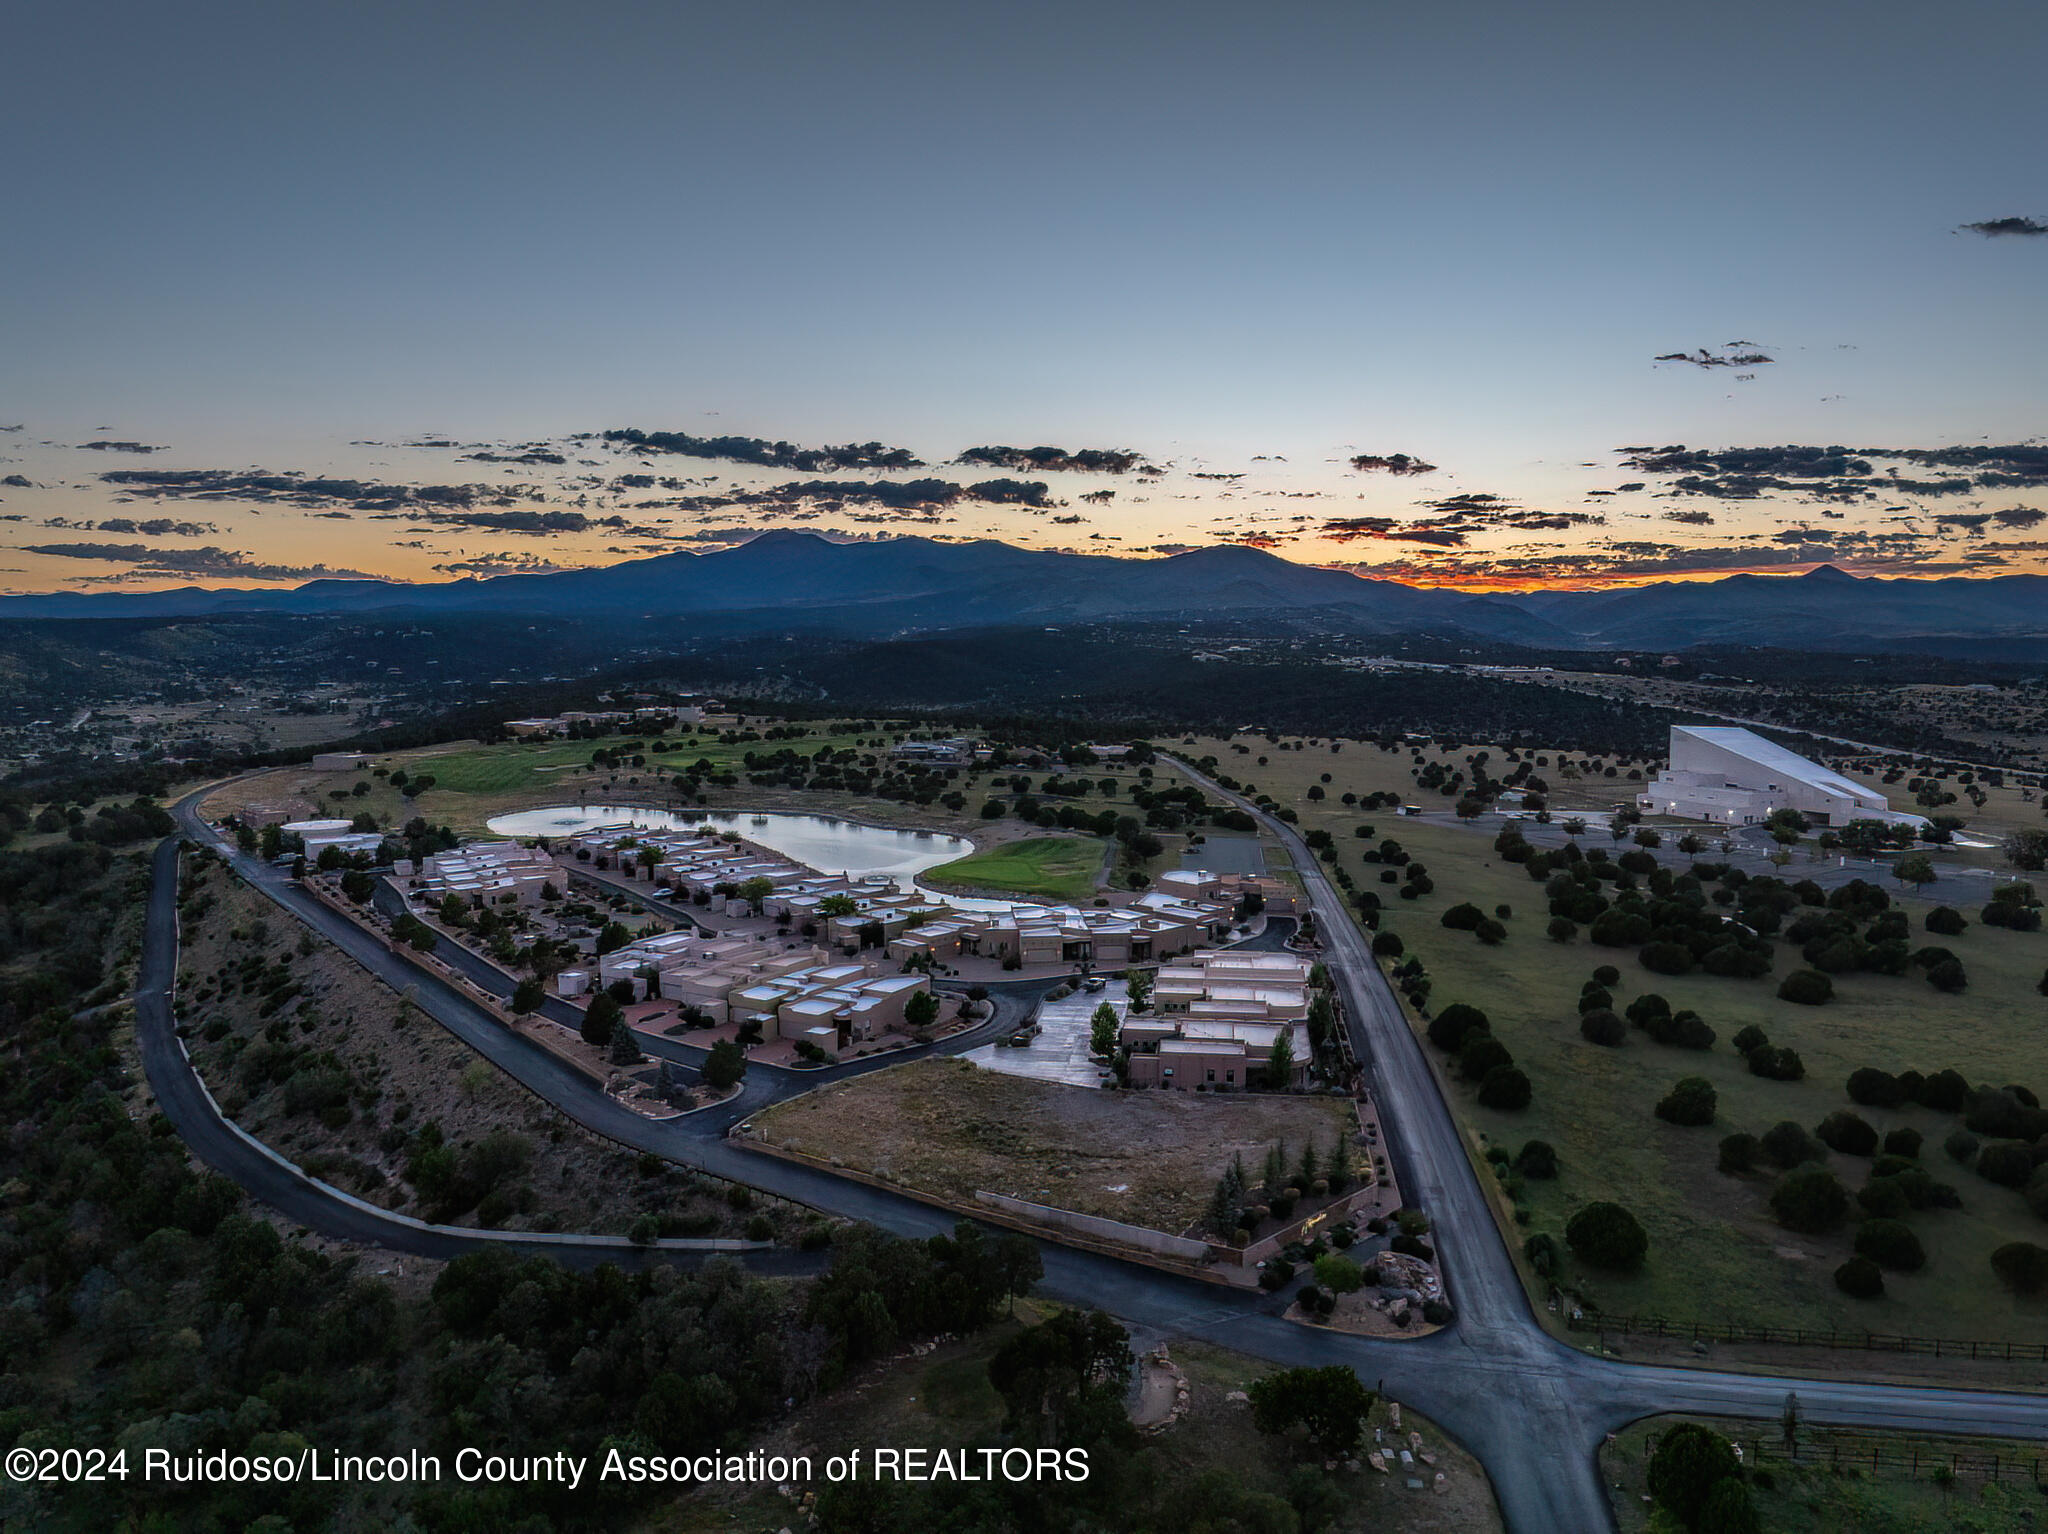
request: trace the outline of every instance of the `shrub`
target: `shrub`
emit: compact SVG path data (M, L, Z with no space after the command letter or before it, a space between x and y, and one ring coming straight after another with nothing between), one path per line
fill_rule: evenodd
M1647 1250L1647 1235L1633 1215L1618 1204L1602 1201L1587 1205L1575 1214L1566 1227L1566 1241L1580 1260L1594 1267L1619 1271L1630 1271L1641 1266Z
M1967 975L1959 959L1950 958L1933 965L1928 971L1927 978L1930 984L1944 993L1954 994L1962 992L1967 986Z
M1809 1161L1824 1160L1824 1151L1802 1126L1790 1120L1782 1121L1764 1133L1760 1141L1760 1149L1778 1167L1788 1170Z
M1536 1232L1527 1237L1523 1245L1523 1254L1533 1270L1540 1276L1547 1278L1555 1274L1563 1260L1563 1249L1556 1237L1548 1232Z
M1847 1216L1850 1201L1847 1192L1832 1172L1823 1167L1801 1167L1786 1174L1772 1190L1770 1204L1774 1217L1786 1228L1810 1234L1820 1234L1837 1228Z
M1907 1212L1913 1205L1903 1179L1898 1177L1874 1177L1855 1193L1856 1202L1866 1215L1881 1219L1895 1219Z
M1768 1044L1768 1035L1757 1025L1751 1024L1746 1026L1737 1033L1732 1041L1734 1049L1740 1054L1746 1055L1755 1049Z
M1619 1047L1625 1042L1626 1026L1618 1015L1608 1009L1600 1008L1586 1013L1581 1017L1580 1030L1582 1036L1589 1042L1606 1047Z
M1491 946L1496 946L1505 941L1508 935L1506 927L1499 922L1490 918L1481 921L1475 930L1475 935L1481 942Z
M1505 1111L1517 1111L1527 1107L1531 1099L1532 1089L1528 1077L1519 1069L1511 1065L1496 1067L1482 1080L1478 1093L1478 1101L1483 1107Z
M1749 1052L1747 1062L1752 1074L1768 1079L1788 1081L1803 1080L1804 1072L1803 1061L1796 1051L1788 1047L1763 1046Z
M1457 1053L1471 1033L1490 1032L1490 1024L1486 1014L1478 1008L1462 1003L1452 1003L1441 1010L1429 1023L1428 1034L1431 1043L1448 1053Z
M1685 943L1673 941L1654 941L1642 947L1638 955L1639 962L1654 973L1677 976L1690 972L1695 966L1694 953Z
M1872 1067L1864 1067L1852 1072L1847 1081L1847 1093L1851 1100L1859 1105L1888 1108L1897 1106L1904 1101L1906 1095L1899 1079L1888 1072Z
M1875 1128L1851 1110L1838 1110L1829 1114L1816 1129L1816 1137L1831 1149L1843 1154L1861 1156L1872 1156L1878 1148L1879 1138Z
M1916 1271L1926 1264L1925 1250L1916 1234L1904 1222L1894 1218L1875 1218L1866 1221L1858 1228L1855 1238L1855 1251L1858 1256L1868 1258L1882 1268L1895 1271Z
M1467 1037L1458 1055L1460 1073L1466 1080L1481 1081L1496 1067L1513 1065L1513 1057L1507 1047L1489 1033L1481 1032Z
M1655 1113L1660 1118L1677 1125L1694 1127L1712 1124L1715 1115L1717 1100L1714 1086L1704 1078L1695 1076L1681 1079L1656 1106Z
M1807 969L1796 971L1786 977L1777 991L1779 999L1802 1005L1820 1005L1830 1000L1834 992L1832 978L1818 970Z
M1598 985L1610 989L1619 983L1621 978L1620 970L1612 965L1601 965L1594 970L1592 978Z
M1674 1014L1650 1018L1644 1028L1653 1041L1661 1045L1698 1050L1710 1049L1718 1035L1696 1012L1688 1009Z
M2031 1177L2034 1165L2030 1146L2024 1142L1998 1141L1985 1146L1977 1159L1975 1168L1979 1176L2000 1185L2015 1188L2023 1187Z
M1879 1265L1868 1257L1859 1255L1851 1258L1836 1269L1834 1277L1837 1288L1854 1298L1869 1299L1881 1297L1884 1291L1883 1275Z
M2000 1247L1991 1254L1990 1262L1995 1274L2014 1293L2024 1296L2036 1294L2048 1287L2048 1248L2025 1242L2014 1242Z
M1552 1144L1539 1140L1531 1140L1524 1145L1514 1159L1514 1168L1526 1177L1545 1180L1557 1178L1558 1173L1558 1156Z
M1738 1477L1741 1466L1727 1438L1697 1424L1682 1422L1661 1436L1647 1466L1647 1486L1658 1507L1686 1531L1708 1528L1704 1516L1708 1501L1722 1483Z
M1613 1007L1613 998L1610 992L1604 988L1589 982L1581 991L1577 1005L1578 1012L1583 1015L1594 1010Z
M1313 1266L1316 1283L1334 1294L1349 1294L1362 1287L1364 1281L1361 1266L1351 1258L1333 1252L1315 1259Z
M1937 935L1949 936L1958 935L1966 930L1968 923L1958 910L1945 906L1938 906L1927 913L1924 923L1926 930Z
M1659 994L1652 992L1640 995L1626 1006L1625 1015L1630 1023L1639 1028L1646 1028L1654 1019L1671 1017L1672 1010L1667 1000Z
M1752 1170L1761 1149L1757 1136L1746 1133L1736 1133L1725 1137L1719 1142L1718 1169L1726 1175L1740 1175Z
M1980 1143L1977 1137L1966 1130L1959 1128L1945 1138L1943 1150L1953 1161L1968 1165L1977 1153Z
M1564 917L1558 916L1551 918L1546 927L1546 934L1552 941L1562 944L1574 941L1578 931L1577 924ZM2048 977L2044 977L2044 985L2048 985Z
M1965 1109L1971 1096L1971 1090L1967 1081L1957 1070L1949 1068L1923 1079L1913 1098L1923 1105L1940 1112L1959 1113Z
M1441 926L1455 930L1470 931L1476 929L1485 916L1478 906L1469 902L1462 902L1446 909L1440 918Z

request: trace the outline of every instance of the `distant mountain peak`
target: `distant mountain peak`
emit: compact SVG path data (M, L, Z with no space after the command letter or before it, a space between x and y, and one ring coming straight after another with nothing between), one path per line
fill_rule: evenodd
M1823 564L1815 567L1798 578L1809 582L1848 583L1857 583L1859 579L1831 564Z

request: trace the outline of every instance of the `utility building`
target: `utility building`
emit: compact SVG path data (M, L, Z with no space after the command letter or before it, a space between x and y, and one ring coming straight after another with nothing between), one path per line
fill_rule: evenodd
M1925 825L1924 816L1891 810L1885 796L1744 728L1729 726L1672 726L1669 739L1669 766L1652 779L1636 802L1643 812L1709 821L1730 826L1762 823L1780 809L1796 810L1814 824L1840 826L1856 820L1875 820L1890 824Z

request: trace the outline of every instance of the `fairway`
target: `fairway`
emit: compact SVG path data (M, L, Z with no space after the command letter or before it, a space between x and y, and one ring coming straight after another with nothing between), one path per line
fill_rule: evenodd
M1103 861L1103 844L1097 840L1071 837L1032 837L1000 845L933 868L924 878L928 884L1044 897L1051 900L1080 901L1092 898Z

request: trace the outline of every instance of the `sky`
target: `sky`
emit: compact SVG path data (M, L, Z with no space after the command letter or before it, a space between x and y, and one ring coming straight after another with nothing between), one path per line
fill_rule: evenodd
M280 582L345 571L416 580L597 563L794 524L845 535L997 536L1035 546L1153 554L1225 540L1413 581L1476 586L1583 585L1833 564L1875 574L2048 570L2048 462L2040 456L2048 311L2048 31L2025 4L1912 4L1327 3L749 4L73 3L16 10L0 127L13 150L0 305L0 572L8 591ZM926 469L804 471L572 439L618 429L903 448ZM1125 450L1128 467L1015 473L1035 497L987 500L972 487L1008 472L952 462L972 446ZM230 482L244 475L352 478L370 493L306 495ZM844 486L920 477L960 487L911 506ZM1737 457L1731 449L1839 446L1865 451L1833 458ZM101 477L215 470L200 482ZM1429 473L1352 465L1403 454ZM539 446L563 462L493 463Z

